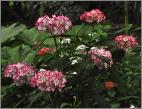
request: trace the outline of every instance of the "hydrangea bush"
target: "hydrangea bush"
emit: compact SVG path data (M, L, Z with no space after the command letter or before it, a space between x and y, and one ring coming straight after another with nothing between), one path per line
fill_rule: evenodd
M120 101L127 98L136 98L120 90L124 86L118 85L123 81L120 81L124 76L126 72L120 70L120 74L118 70L123 67L121 63L123 63L121 60L128 54L135 53L131 51L139 45L136 38L133 35L124 33L115 35L117 34L110 35L109 30L111 29L111 25L107 24L107 20L105 24L105 21L107 18L105 14L107 14L98 9L94 9L80 15L80 20L83 21L82 25L73 25L70 19L66 16L62 15L63 16L52 15L52 18L46 15L37 19L35 26L37 34L43 34L37 38L36 43L36 45L34 40L32 45L26 41L32 48L33 55L25 61L23 59L11 64L7 64L4 70L4 76L13 79L15 87L24 87L25 89L29 88L30 92L24 92L26 93L25 97L23 101L27 98L27 102L23 103L22 101L20 102L22 106L33 107L104 107L123 107L123 103L126 108L125 102ZM122 55L118 60L114 59L121 54ZM31 65L27 62L32 58ZM134 100L130 100L130 105L132 105L133 101ZM52 40L52 44L50 45L50 40ZM32 96L34 100L31 103ZM35 105L38 101L39 105ZM16 104L18 108L20 104ZM42 41L38 38L42 38L43 37ZM126 98L122 97L126 95ZM140 104L136 103L138 106ZM120 95L122 98L119 98Z

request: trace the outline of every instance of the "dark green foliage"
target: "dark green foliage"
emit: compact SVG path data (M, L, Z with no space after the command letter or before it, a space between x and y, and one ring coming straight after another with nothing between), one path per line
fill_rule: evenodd
M141 27L134 24L122 25L113 24L107 21L107 22L100 24L87 24L75 25L62 36L71 38L71 43L60 46L60 37L56 37L58 48L55 53L47 53L41 56L37 54L38 50L43 47L55 47L54 40L50 33L43 33L39 32L34 28L29 28L23 24L19 24L15 23L9 26L2 27L1 32L2 45L1 52L1 87L1 93L2 107L13 108L111 108L128 108L132 104L137 107L141 106L140 98L141 92L141 77L140 62L141 64L140 55L141 47L140 40L140 36ZM26 84L19 87L14 85L12 78L4 78L4 70L7 64L17 63L18 62L25 62L33 66L38 70L42 68L51 70L56 69L60 70L65 73L67 79L67 83L65 88L60 92L56 90L54 93L44 92L36 89L38 88L33 88ZM49 15L53 13L57 14L61 14L65 12L72 19L79 22L79 15L74 19L74 15L70 14L77 10L78 15L83 12L85 8L83 9L78 6L74 5L74 2L34 2L12 2L12 1L8 3L10 7L14 8L20 4L24 13L26 13L25 16L33 19L31 16L35 15L35 12L38 13L34 18L43 15L48 10L52 11L49 14ZM113 64L111 68L107 69L100 69L93 63L87 61L87 55L77 54L75 52L76 46L83 44L89 47L88 50L93 46L99 47L103 46L107 46L107 49L112 53L113 59ZM129 34L134 34L139 42L138 46L125 52L121 50L115 48L114 37L120 34L125 34L123 33L127 30ZM108 80L113 80L117 85L117 87L109 90L105 88L104 83ZM69 58L72 57L80 57L84 60L77 63L71 66L72 61ZM107 63L111 61L103 57L97 56L101 59ZM120 5L117 1L115 5L120 6ZM66 6L59 7L62 3ZM66 10L67 6L71 11ZM31 12L24 11L31 9ZM73 5L74 10L70 9ZM39 7L39 13L36 11ZM77 72L77 74L72 74L73 72ZM58 9L54 12L55 7ZM111 6L115 2L111 2ZM64 53L64 57L60 56ZM47 4L50 7L46 7ZM108 10L104 9L106 12ZM93 35L88 35L91 33ZM138 5L136 2L136 6ZM117 14L117 18L119 17Z

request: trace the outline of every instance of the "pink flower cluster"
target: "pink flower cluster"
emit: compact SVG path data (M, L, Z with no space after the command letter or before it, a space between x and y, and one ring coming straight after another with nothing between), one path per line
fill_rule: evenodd
M120 35L116 37L115 38L114 40L117 46L117 48L122 49L126 51L128 48L132 48L138 45L138 43L135 38L131 35L130 35L124 34L126 35Z
M106 18L106 17L103 13L103 12L98 9L94 9L88 12L86 12L82 14L81 13L80 20L82 20L86 22L91 23L95 22L99 23L105 20Z
M96 65L97 66L101 69L105 67L106 68L111 67L112 63L113 65L112 57L112 53L111 55L110 51L108 51L102 48L100 49L96 48L91 50L88 52L89 57L89 61L94 62ZM102 57L109 59L111 61L108 63L104 62L103 58L102 60L101 58ZM100 55L101 57L99 57Z
M62 72L57 71L43 70L41 71L40 71L36 74L34 75L36 76L33 76L30 82L30 85L33 87L39 87L37 88L43 91L45 91L52 92L56 90L54 89L58 89L60 90L64 87L65 87L66 80L65 77Z
M19 63L15 64L11 64L7 65L6 69L5 70L5 77L12 77L13 79L15 84L19 86L25 83L29 83L32 87L37 87L42 91L54 92L55 90L56 89L61 90L64 86L65 88L66 79L62 72L57 71L43 70L45 69L38 71L36 74L36 70L34 68L27 64L23 63Z
M34 68L27 64L23 63L19 63L15 64L11 64L7 65L6 69L5 70L5 77L12 77L14 81L16 84L17 85L23 85L21 84L25 83L30 80L32 76L33 76L35 72Z
M54 35L59 35L63 34L66 30L70 29L72 25L72 23L68 17L61 15L63 16L57 16L53 15L52 18L50 18L46 15L44 16L40 18L39 17L35 25L37 30L40 31L45 31L43 32L47 31L50 32Z

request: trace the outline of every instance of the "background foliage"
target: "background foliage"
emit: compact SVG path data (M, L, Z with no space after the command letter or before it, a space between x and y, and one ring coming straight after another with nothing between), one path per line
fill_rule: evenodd
M140 79L141 81L140 72L140 49L141 41L140 10L140 2L72 2L74 1L66 2L17 2L12 1L8 2L2 2L2 21L1 38L2 46L1 50L2 55L1 64L2 72L1 76L1 80L2 90L1 88L2 107L113 107L128 107L132 104L136 106L136 107L140 107L141 103L140 100L141 90ZM43 68L48 68L53 69L53 67L60 69L65 72L70 71L67 75L69 81L65 89L61 93L57 92L53 94L39 91L34 89L27 85L23 85L22 87L16 87L13 83L12 79L4 77L3 73L6 66L8 64L19 62L19 61L26 62L34 66L38 69ZM94 70L94 66L89 63L89 67L90 68L86 69L86 62L82 62L72 67L70 66L70 62L67 57L63 58L58 57L58 53L64 52L65 53L73 54L76 47L81 44L86 44L91 41L93 45L106 45L112 48L114 43L111 41L115 36L124 33L133 34L138 40L139 46L131 50L126 54L122 52L116 51L112 52L114 57L113 58L115 63L111 69L107 70ZM61 14L66 15L73 21L74 27L65 34L69 35L73 42L71 45L64 48L59 51L54 55L48 54L41 58L41 57L37 55L37 52L41 46L54 47L53 39L50 37L50 33L40 33L35 30L34 25L35 22L38 17L42 16L46 13L51 16L53 14ZM99 8L105 12L107 16L107 22L102 25L95 25L92 30L90 26L82 24L79 18L80 14L94 8ZM118 84L118 88L110 90L107 90L104 86L104 82L107 80L112 80ZM96 36L91 38L87 36L87 34L94 31L97 33ZM84 39L79 42L76 38L77 33ZM81 72L81 77L79 73L79 75L70 75L74 71ZM97 38L100 42L94 42ZM38 45L42 43L42 46Z

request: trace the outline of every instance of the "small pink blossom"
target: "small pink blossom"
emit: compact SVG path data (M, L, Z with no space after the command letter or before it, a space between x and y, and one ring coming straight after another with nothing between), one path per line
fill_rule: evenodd
M36 22L35 26L38 31L43 31L44 32L48 30L48 26L47 25L49 24L50 20L50 18L46 15L40 18L38 18L38 20Z
M110 51L108 51L102 48L100 49L97 48L93 49L88 52L89 56L89 61L94 62L96 65L97 66L101 69L104 67L106 68L111 67L112 63L113 65L112 54L111 55ZM110 60L110 62L108 63L104 62L99 56L103 57Z
M106 18L106 17L103 12L98 9L94 9L88 12L86 12L80 15L80 20L82 20L86 22L91 23L95 22L99 23L105 20Z
M35 72L34 68L27 64L23 63L19 63L15 64L11 64L7 65L6 69L5 70L5 77L12 77L14 81L16 84L17 85L23 85L21 84L25 83L30 80L32 76L33 76Z
M62 72L56 71L44 70L42 70L40 71L31 78L30 85L33 87L38 87L38 89L40 89L42 91L54 92L56 90L54 89L58 89L60 90L64 87L65 87L66 80L65 77Z
M117 48L122 49L126 51L127 51L128 48L132 48L138 45L138 43L136 39L131 35L124 34L126 35L120 35L116 37L115 38L114 40L116 44Z

